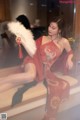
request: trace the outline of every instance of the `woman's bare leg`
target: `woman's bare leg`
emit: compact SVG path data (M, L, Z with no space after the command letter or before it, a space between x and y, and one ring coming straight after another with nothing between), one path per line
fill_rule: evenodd
M29 63L29 64L25 66L25 71L23 73L19 73L11 74L5 77L1 77L0 80L0 85L5 83L9 83L20 84L24 84L30 82L34 80L36 76L36 68L34 64L33 63Z
M23 85L23 84L31 82L35 79L36 75L36 69L34 64L31 63L25 66L25 72L23 73L14 74L13 76L13 74L6 77L0 78L0 92L4 91L16 86L17 85Z
M8 83L4 84L6 85L1 85L0 88L0 93L2 92L6 92L5 91L15 87L16 85Z

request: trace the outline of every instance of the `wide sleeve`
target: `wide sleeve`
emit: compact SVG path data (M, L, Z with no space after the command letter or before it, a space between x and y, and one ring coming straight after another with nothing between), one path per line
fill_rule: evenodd
M66 63L69 55L73 54L73 51L71 50L68 52L66 52L65 49L61 55L52 66L51 69L52 72L56 72L57 71L61 72L65 74L69 74L69 71L66 66Z

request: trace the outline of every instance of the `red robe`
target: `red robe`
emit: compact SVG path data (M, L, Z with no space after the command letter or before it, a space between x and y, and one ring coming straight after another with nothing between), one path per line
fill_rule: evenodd
M29 62L31 62L35 64L37 72L37 74L36 78L38 82L43 81L45 79L46 79L48 87L47 86L48 90L47 102L46 107L46 115L45 120L50 120L52 118L54 120L56 120L56 114L58 109L61 102L64 98L68 97L70 88L69 83L62 79L61 79L54 75L55 74L51 71L51 67L56 61L60 56L62 52L61 51L59 47L52 41L43 45L41 45L42 39L42 37L40 37L37 41L36 39L37 50L36 54L32 57L34 58L32 58L28 56L25 58L24 63L25 64Z

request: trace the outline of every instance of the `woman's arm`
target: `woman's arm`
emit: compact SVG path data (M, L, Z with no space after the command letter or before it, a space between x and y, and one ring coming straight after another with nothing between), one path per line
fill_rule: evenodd
M70 69L73 67L73 63L72 59L73 57L73 53L70 45L68 40L66 38L64 41L64 47L67 52L67 57L66 66L69 70Z

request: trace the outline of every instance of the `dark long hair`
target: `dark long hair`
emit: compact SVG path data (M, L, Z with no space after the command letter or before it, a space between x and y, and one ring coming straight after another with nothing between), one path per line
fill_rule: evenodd
M58 16L58 17L54 17L50 20L50 24L52 22L56 22L58 26L58 27L61 31L61 34L60 32L61 36L66 37L65 28L65 22L63 18L64 17Z
M30 27L30 23L27 17L28 16L26 16L22 14L23 15L19 15L16 19L18 21L22 23L26 29L32 29Z

